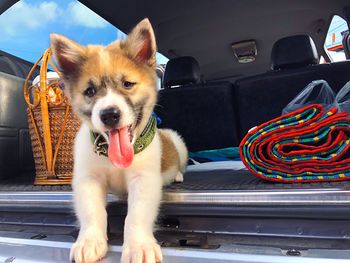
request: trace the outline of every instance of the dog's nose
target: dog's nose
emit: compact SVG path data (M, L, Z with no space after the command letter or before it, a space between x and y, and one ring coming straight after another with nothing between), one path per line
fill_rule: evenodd
M111 128L115 127L118 123L120 118L120 111L116 108L106 108L108 109L101 110L100 115L101 120L106 126Z

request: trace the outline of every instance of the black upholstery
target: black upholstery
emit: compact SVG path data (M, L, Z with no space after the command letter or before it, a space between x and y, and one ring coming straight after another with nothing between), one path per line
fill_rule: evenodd
M236 99L239 133L239 139L242 139L248 130L253 127L267 121L280 116L283 109L304 87L314 80L325 79L336 94L350 79L350 61L339 62L335 63L314 65L318 56L315 53L312 42L308 36L297 36L284 39L277 41L272 51L272 63L273 67L281 70L274 70L268 73L263 74L239 80L235 83ZM280 47L291 47L295 45L289 52L294 56L286 56L284 53L287 51ZM299 58L295 51L305 55L306 58L302 64L302 58ZM288 57L292 65L288 65Z
M273 46L271 54L271 68L274 70L287 69L305 67L305 66L314 65L319 63L319 59L316 47L313 41L310 36L304 35L297 35L283 38L277 41Z
M31 147L28 129L28 124L26 111L27 105L24 100L23 91L24 79L0 72L0 113L0 179L11 177L34 171L34 162Z
M235 83L237 112L238 117L239 139L241 140L248 130L253 127L271 119L280 116L283 109L304 87L314 80L325 79L336 94L350 79L350 61L345 61L328 64L321 64L304 68L278 71L274 71L256 76L239 80Z
M283 109L305 86L314 80L324 79L330 83L331 87L334 87L335 91L339 90L341 87L335 83L330 64L316 65L318 55L314 54L315 50L309 36L293 36L277 41L272 50L272 64L274 69L280 69L263 74L248 78L242 79L237 81L235 86L236 92L236 104L238 108L238 126L240 127L239 136L241 140L248 130L253 127L267 121L280 116ZM299 53L306 58L299 57ZM285 54L290 53L290 55Z
M6 73L15 76L25 79L30 70L34 64L0 50L0 72ZM34 71L30 79L33 80L36 76L40 74L40 68L38 65L34 70Z
M344 34L342 42L346 58L349 59L350 59L350 32L348 32Z
M306 86L314 80L324 79L328 82L335 92L339 91L350 78L350 61L327 64L314 64L318 62L318 56L314 48L312 40L307 36L296 36L278 41L273 49L272 64L277 69L270 72L236 81L233 90L230 83L226 82L193 84L193 78L188 78L186 83L184 76L178 74L183 58L171 60L164 75L173 77L171 81L167 81L167 87L177 85L177 88L166 88L159 93L159 102L156 111L163 121L161 127L171 128L179 132L184 138L191 151L236 146L250 128L272 119L281 115L282 109ZM294 54L296 50L306 57L302 58ZM293 54L290 58L290 65L287 61L288 57L285 52ZM184 75L190 75L187 70ZM286 51L286 47L292 49ZM177 71L175 75L172 70ZM179 77L178 81L174 76Z
M205 83L191 84L194 80L198 81L198 76L200 75L198 63L192 63L195 59L183 58L170 60L167 65L164 78L168 86L185 84L175 88L166 88L160 91L158 105L155 110L162 120L161 128L170 128L176 130L183 136L190 151L194 151L219 148L237 146L238 142L236 123L236 116L233 101L234 92L232 84L228 82ZM184 75L180 74L180 67L189 63L187 70L182 71ZM189 71L195 72L195 74L189 74Z
M236 82L236 102L238 109L238 115L240 131L240 139L242 139L249 129L264 122L280 116L283 109L304 87L314 80L324 79L330 82L329 65L318 65L320 66L311 67L306 70L297 69L274 72L243 79Z
M162 120L162 127L170 128L176 130L182 135L190 151L194 151L219 148L230 147L238 145L235 111L234 106L232 102L234 94L233 86L227 82L220 82L220 83L189 85L183 88L164 89L160 91L158 105L161 105L156 108L156 112Z
M164 75L163 82L164 87L167 88L174 86L177 86L187 84L195 84L200 82L200 69L199 64L196 59L192 57L186 56L188 57L181 57L172 59L168 61Z
M331 78L331 82L330 83L332 88L336 91L340 90L349 80L350 82L350 61L349 60L345 61L332 63L330 65Z

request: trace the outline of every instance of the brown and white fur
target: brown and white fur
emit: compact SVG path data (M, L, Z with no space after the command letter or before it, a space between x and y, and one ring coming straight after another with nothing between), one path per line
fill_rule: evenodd
M108 133L109 128L104 125L100 118L100 112L109 107L115 107L120 111L119 128L130 124L133 141L143 130L152 112L157 100L156 63L156 44L153 29L148 19L144 19L136 26L125 40L116 41L105 47L92 45L83 46L63 36L55 34L51 34L51 46L54 57L62 73L69 99L74 111L82 121L81 127L76 137L74 151L74 170L73 185L75 210L80 224L80 232L77 240L71 250L71 259L78 263L83 262L95 262L104 257L108 249L106 232L107 228L106 196L109 191L117 194L128 192L128 212L125 220L124 239L121 262L125 263L158 262L162 260L162 253L153 234L153 228L161 199L163 185L176 181L183 181L182 177L187 161L187 149L181 137L175 131L158 129L152 143L140 153L136 154L130 166L126 168L119 168L111 164L108 158L94 153L89 133L90 130L104 134ZM91 87L95 90L95 94L86 92Z

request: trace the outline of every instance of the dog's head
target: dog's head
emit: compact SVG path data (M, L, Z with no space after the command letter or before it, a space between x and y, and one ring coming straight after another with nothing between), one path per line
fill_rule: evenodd
M129 166L132 152L132 144L145 126L153 110L157 98L156 75L156 44L153 29L148 19L144 19L134 28L125 40L116 41L105 47L92 45L88 46L83 46L63 36L55 34L51 34L51 46L54 57L62 74L67 94L75 112L93 131L108 135L110 147L119 154L119 166Z

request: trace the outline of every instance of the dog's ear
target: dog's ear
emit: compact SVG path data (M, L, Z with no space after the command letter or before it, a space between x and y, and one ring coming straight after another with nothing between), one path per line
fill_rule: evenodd
M57 34L50 34L50 43L52 52L55 60L58 65L59 70L63 73L64 77L69 78L77 74L81 66L84 62L85 58L85 51L84 47L73 41L61 35Z
M149 20L146 18L137 24L128 36L124 43L126 48L127 52L132 59L139 63L143 63L147 64L152 67L156 67L156 44L154 32L151 24Z

